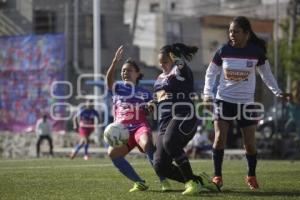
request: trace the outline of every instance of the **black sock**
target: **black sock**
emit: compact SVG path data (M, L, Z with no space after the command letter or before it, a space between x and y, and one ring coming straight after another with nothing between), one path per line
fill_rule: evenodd
M257 158L257 153L253 155L246 154L247 163L248 165L248 176L256 176L256 172Z
M224 149L213 149L213 154L212 158L213 157L214 167L215 173L214 171L215 176L222 176L222 166L224 154Z
M186 155L184 154L183 153L180 157L176 158L175 157L175 162L178 166L179 168L182 173L185 180L185 182L189 180L194 179L194 177L190 163Z

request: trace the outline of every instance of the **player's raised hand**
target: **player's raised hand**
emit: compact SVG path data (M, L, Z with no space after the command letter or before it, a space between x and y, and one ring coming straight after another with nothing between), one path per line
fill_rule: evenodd
M117 50L115 54L114 60L117 62L118 62L122 59L124 48L124 47L122 44Z

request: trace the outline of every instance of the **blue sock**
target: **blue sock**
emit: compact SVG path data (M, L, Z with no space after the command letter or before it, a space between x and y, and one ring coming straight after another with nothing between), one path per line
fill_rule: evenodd
M131 180L135 182L143 182L145 181L141 179L130 164L124 157L117 157L119 158L112 159L113 164L117 167L122 174Z
M214 171L215 176L222 176L222 166L224 154L224 149L214 149L213 147L213 158L215 173Z
M146 152L147 157L149 161L153 168L153 156L154 152L152 150L148 150L150 151ZM165 177L160 176L157 174L158 178L159 177L160 181L162 181L166 179Z
M75 150L74 153L77 154L83 145L82 144L78 144L75 146Z
M88 153L89 144L85 144L84 147L84 155L86 155L87 157Z
M252 155L246 154L246 157L248 165L248 176L256 176L256 172L257 158L257 154Z

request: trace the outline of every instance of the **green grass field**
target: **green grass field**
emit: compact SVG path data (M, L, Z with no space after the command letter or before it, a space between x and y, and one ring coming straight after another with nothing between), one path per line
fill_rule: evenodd
M149 199L163 200L180 199L220 199L224 200L233 199L268 199L272 200L279 199L300 199L300 162L278 161L259 161L257 171L258 178L261 189L255 192L250 191L244 182L244 177L246 170L246 164L244 160L224 161L224 185L222 193L215 193L204 191L197 196L188 197L180 195L184 186L178 183L172 182L173 191L166 193L160 192L159 182L147 161L143 159L135 159L131 161L136 169L142 177L146 179L147 183L150 187L148 191L133 193L128 193L132 183L122 176L112 165L108 159L93 158L89 161L85 161L79 158L72 161L66 158L56 159L39 159L17 160L0 160L0 200L26 199L31 200L37 199L42 200L52 199L59 200L95 199L100 200L109 199L132 200L136 199L140 200ZM195 172L205 171L210 174L212 173L212 164L210 160L193 160L192 165Z

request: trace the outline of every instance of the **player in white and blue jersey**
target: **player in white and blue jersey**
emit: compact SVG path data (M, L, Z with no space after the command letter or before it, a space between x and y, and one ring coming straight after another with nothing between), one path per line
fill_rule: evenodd
M229 41L217 50L206 72L204 91L204 101L208 103L215 101L214 118L215 138L213 146L213 159L215 171L213 181L221 187L223 185L222 174L222 165L228 129L230 124L233 120L237 120L238 124L242 131L244 145L248 167L248 173L245 179L247 184L252 191L259 188L256 177L257 153L255 142L255 131L258 118L257 111L254 110L258 104L254 104L254 96L256 80L255 72L257 71L270 90L278 97L289 99L279 88L271 72L269 63L266 57L266 51L265 42L256 36L251 27L249 20L246 17L240 16L233 19L230 24L229 33ZM214 98L213 88L218 74L220 78L216 96Z

